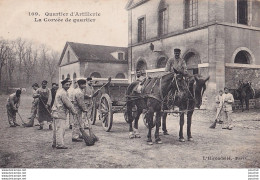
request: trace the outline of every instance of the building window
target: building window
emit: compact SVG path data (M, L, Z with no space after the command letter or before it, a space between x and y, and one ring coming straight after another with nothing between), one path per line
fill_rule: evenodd
M145 40L145 18L143 17L139 19L138 20L138 42L141 42Z
M67 60L69 64L70 61L70 52L68 50L67 55Z
M124 53L118 53L118 59L120 60L124 60Z
M101 78L101 77L100 73L96 72L94 72L89 76L92 77L97 78Z
M237 23L242 24L243 24L247 25L248 23L248 4L247 0L237 0Z
M147 65L145 61L144 60L140 60L140 62L139 60L136 66L136 70L140 70L143 71L147 69Z
M74 81L77 77L76 73L74 73L73 75L73 79Z
M187 28L195 26L198 24L198 0L185 0L185 28Z
M241 50L243 51L239 51L235 57L234 63L243 64L250 64L250 54L248 52Z
M168 60L164 57L162 57L158 60L157 64L157 68L165 68L167 61Z
M125 79L125 75L122 73L118 73L115 78L118 79Z
M160 10L159 11L159 15L158 19L159 17L158 21L159 25L158 30L158 35L160 36L166 34L167 34L167 26L168 22L167 13L167 9L165 8Z
M70 78L70 74L67 74L67 78Z
M62 79L63 81L65 77L63 76L65 75L62 75Z

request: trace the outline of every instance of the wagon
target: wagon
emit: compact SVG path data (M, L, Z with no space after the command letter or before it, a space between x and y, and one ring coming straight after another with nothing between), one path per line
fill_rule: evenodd
M91 124L95 124L97 118L100 120L105 131L109 132L111 130L113 122L113 114L116 113L124 113L124 116L127 123L126 108L126 101L125 96L127 88L129 84L128 82L122 80L118 80L114 79L109 83L105 85L103 84L105 83L99 83L93 85L93 86L95 90L100 89L101 89L98 95L94 98L93 99L93 106L92 113Z

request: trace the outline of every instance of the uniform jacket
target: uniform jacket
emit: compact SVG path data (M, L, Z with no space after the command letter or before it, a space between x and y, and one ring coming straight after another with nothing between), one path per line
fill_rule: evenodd
M33 95L32 96L34 99L32 103L33 105L37 105L39 101L39 98L34 97L38 94L37 93L36 90L33 89L32 93Z
M74 114L76 114L76 110L74 109L73 105L69 99L67 91L64 89L62 88L57 91L56 96L54 102L54 104L52 108L52 117L58 119L62 119L66 120L68 112L70 111Z
M52 99L51 90L48 88L47 87L44 89L41 87L36 90L36 94L34 95L38 95L39 93L40 97L41 98L46 99L44 98L48 99L47 104L48 105L50 106L51 104ZM44 95L47 94L47 96Z
M20 103L20 96L19 99L16 95L16 93L14 93L10 95L7 100L7 106L13 110L18 110Z
M74 94L74 102L73 102L75 109L76 110L78 114L82 113L82 111L87 111L87 107L85 103L84 96L84 90L79 89L81 88L76 88L78 89L75 89Z
M232 111L232 104L234 103L234 99L232 94L230 93L225 94L225 92L222 96L224 97L222 97L223 103L224 111Z
M215 99L216 101L216 107L219 108L217 107L222 107L223 103L223 98L222 100L223 96L222 94L222 96L218 95L217 95Z
M185 73L187 73L187 69L186 62L181 58L176 59L174 56L173 58L171 58L167 61L165 69L166 73L167 71L171 72L175 71L172 69L177 69L175 70Z
M92 103L91 97L93 96L94 92L94 88L91 86L90 86L87 84L85 89L84 90L85 103L90 104Z

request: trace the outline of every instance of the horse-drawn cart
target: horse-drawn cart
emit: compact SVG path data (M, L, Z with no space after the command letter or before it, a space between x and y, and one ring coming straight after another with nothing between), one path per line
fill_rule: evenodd
M116 80L112 80L111 82L105 84L101 83L95 84L93 86L95 90L100 89L100 91L98 95L94 98L93 99L93 106L91 123L94 124L97 118L100 120L105 131L109 132L111 130L113 122L113 114L116 113L126 113L126 102L125 98L126 90L129 84L126 82ZM124 115L125 119L126 118L125 114Z

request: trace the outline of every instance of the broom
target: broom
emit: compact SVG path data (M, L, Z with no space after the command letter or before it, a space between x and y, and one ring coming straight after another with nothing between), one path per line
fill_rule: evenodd
M214 129L216 127L217 121L218 118L222 110L223 106L224 105L222 105L220 110L215 120L211 126L208 128Z
M76 118L79 124L80 128L79 129L82 135L82 137L84 140L87 146L91 146L95 144L95 140L94 137L91 136L87 134L84 130L84 128L82 128L82 126L79 120L77 115L76 114Z
M17 110L17 113L19 117L23 124L22 125L24 126L26 124L23 120L19 112Z

